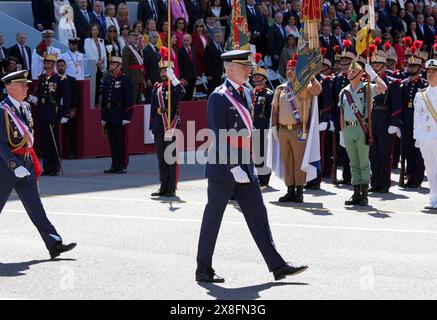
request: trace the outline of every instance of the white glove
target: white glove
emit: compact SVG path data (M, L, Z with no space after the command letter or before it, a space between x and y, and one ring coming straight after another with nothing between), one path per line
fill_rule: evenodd
M393 134L397 133L397 132L399 128L395 126L389 126L388 131L389 134Z
M68 118L62 117L60 123L63 124L67 123L69 120Z
M330 126L329 130L333 132L335 131L335 127L334 122L330 120L329 122L330 124Z
M171 81L173 82L173 81L176 77L173 70L171 69L173 68L167 68L166 70L166 74Z
M14 171L15 176L18 178L23 178L31 175L29 171L24 167L22 166L18 166Z
M234 178L237 183L250 183L250 180L246 173L240 166L236 166L230 170L233 175Z
M278 131L277 126L272 126L271 129L273 138L277 141L279 140L278 133Z
M369 76L372 82L373 81L376 79L377 75L377 74L369 64L366 64L365 66L365 70L366 72Z
M103 120L101 120L101 124L102 126L106 126L106 122Z
M29 95L27 99L27 101L31 103L36 104L38 103L38 99L37 97L33 95Z
M130 123L130 121L128 120L123 120L122 123L122 125L125 125Z
M319 125L319 131L325 131L327 129L328 123L326 122L321 122Z
M345 147L344 136L343 132L341 131L340 130L339 136L340 140L339 142L340 146Z
M400 128L397 128L396 135L399 137L397 138L401 138L401 132Z

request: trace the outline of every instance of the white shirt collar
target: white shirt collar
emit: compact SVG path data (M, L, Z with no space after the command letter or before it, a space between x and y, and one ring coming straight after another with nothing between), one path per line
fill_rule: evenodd
M428 94L435 95L437 95L437 86L431 87L432 86L428 86L427 90L426 90Z
M8 96L9 100L12 102L15 107L16 108L18 109L20 107L21 103L13 98L9 95Z
M245 87L241 85L241 86L237 84L237 83L233 81L228 78L227 77L227 81L238 91L239 88L242 87L244 88Z

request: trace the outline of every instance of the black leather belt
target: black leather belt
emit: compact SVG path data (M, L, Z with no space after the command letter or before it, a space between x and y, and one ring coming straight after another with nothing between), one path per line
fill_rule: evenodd
M346 127L353 127L358 126L360 125L358 121L358 120L349 121L345 120L345 122L344 122ZM367 123L367 119L363 119L363 122L366 123Z
M373 110L380 111L389 111L388 107L383 105L375 105L374 107L373 105Z

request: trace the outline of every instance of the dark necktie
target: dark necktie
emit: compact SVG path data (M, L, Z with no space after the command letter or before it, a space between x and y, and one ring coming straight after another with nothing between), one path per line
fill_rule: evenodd
M26 70L28 69L27 60L24 47L25 46L21 46L21 52L23 63L23 69Z
M247 110L247 102L244 92L244 88L241 86L238 88L239 94L243 102L243 104Z

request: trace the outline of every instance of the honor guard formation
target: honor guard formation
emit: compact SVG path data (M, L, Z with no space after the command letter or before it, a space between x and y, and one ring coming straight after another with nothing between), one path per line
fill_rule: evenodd
M60 10L63 23L57 24L51 8L41 7L38 1L32 1L36 29L41 32L42 41L32 50L25 45L26 35L18 32L15 45L6 50L0 33L1 86L0 123L0 212L14 188L53 259L75 247L76 243L64 244L61 237L47 217L40 198L37 183L39 176L62 176L62 134L68 138L68 158L75 158L76 119L82 110L76 94L77 82L85 79L85 59L91 60L96 74L91 77L95 107L100 109L99 129L108 138L112 163L103 174L127 174L129 161L129 140L145 138L128 135L136 104L150 103L150 130L153 135L159 171L159 189L151 194L152 198L175 199L178 186L178 133L184 120L179 110L180 102L207 96L207 127L213 142L209 145L205 174L208 183L207 196L198 242L195 280L201 282L224 282L224 278L215 273L212 260L224 212L230 200L237 201L253 238L275 280L303 272L309 267L287 263L275 248L263 195L273 175L284 181L280 203L305 203L304 194L323 189L328 182L351 190L351 198L341 199L344 206L358 209L369 205L369 193L386 194L392 192L392 172L399 169L399 187L418 192L426 176L430 188L428 210L437 212L437 8L434 1L403 1L402 9L396 1L377 0L375 10L376 18L375 30L367 32L367 45L361 51L359 38L362 1L321 1L321 24L313 25L303 18L302 2L297 0L283 1L245 0L246 30L235 21L233 26L227 19L235 14L230 5L245 1L215 1L210 9L203 8L198 1L167 1L180 4L172 12L171 21L167 21L167 8L161 0L138 1L138 22L131 26L125 3L108 4L104 15L102 1L78 0ZM56 34L69 49L63 53L52 43ZM43 161L41 166L34 148L34 124L37 130L36 148ZM319 37L307 38L307 31L311 28ZM302 61L307 61L306 72L302 72ZM243 49L235 39L246 42ZM29 91L29 79L35 80Z

